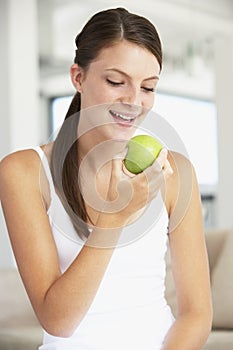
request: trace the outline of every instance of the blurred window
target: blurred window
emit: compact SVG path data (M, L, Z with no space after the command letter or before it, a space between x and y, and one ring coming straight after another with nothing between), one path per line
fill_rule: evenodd
M187 150L190 159L195 167L201 192L206 194L215 192L218 180L218 161L217 138L217 124L216 107L214 101L207 101L183 97L160 93L156 93L155 104L153 110L168 121L171 126L176 130L183 142ZM63 96L61 97L56 97L51 100L51 109L52 113L51 118L51 133L56 134L63 121L72 98L72 96Z

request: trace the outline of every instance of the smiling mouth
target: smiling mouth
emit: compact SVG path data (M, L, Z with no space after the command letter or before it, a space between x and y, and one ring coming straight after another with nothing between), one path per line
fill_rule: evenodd
M110 110L111 111L109 111L111 115L117 122L126 123L132 124L134 122L138 115L126 114L121 113Z

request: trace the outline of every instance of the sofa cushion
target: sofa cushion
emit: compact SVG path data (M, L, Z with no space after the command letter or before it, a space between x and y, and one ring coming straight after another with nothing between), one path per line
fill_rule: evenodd
M208 255L210 270L210 274L212 278L212 272L218 260L222 253L222 251L224 244L229 232L229 230L225 229L209 229L205 231L205 237Z
M14 327L0 329L0 350L11 350L15 349L20 350L38 350L38 348L42 343L43 336L41 328L39 327L33 326L35 327L22 327L12 328Z
M212 273L212 288L213 308L214 312L213 317L213 328L220 328L233 329L233 232L230 230L224 242L224 246Z
M232 350L233 348L233 333L232 331L222 330L216 330L211 332L208 339L206 344L203 349L204 350Z
M0 270L0 329L8 327L39 326L39 324L35 316L22 282L19 274L16 268Z

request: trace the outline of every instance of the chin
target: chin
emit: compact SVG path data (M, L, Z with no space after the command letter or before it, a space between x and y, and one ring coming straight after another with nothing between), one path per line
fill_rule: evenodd
M127 141L134 135L136 130L137 130L137 126L135 125L134 125L130 127L119 127L119 125L115 125L114 128L113 132L111 134L111 139L121 141Z

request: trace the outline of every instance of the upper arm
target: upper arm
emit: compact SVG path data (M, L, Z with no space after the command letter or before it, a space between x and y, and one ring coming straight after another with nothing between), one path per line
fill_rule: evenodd
M60 275L57 253L45 207L42 198L40 187L40 160L34 151L28 150L13 153L2 160L0 166L0 194L3 211L9 235L13 250L20 273L33 307L38 315L47 291L52 284Z
M171 190L173 197L171 201L172 205L170 209L170 224L169 241L172 263L172 267L177 297L178 307L178 314L191 311L204 312L210 312L211 308L210 280L209 275L208 257L205 242L201 202L198 185L194 169L189 161L179 156L176 161L176 174L171 181Z

